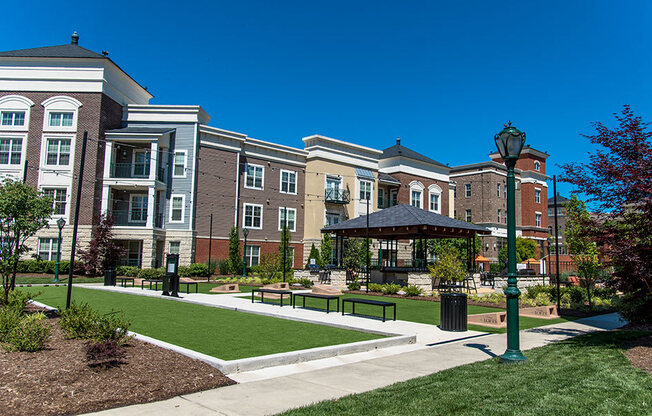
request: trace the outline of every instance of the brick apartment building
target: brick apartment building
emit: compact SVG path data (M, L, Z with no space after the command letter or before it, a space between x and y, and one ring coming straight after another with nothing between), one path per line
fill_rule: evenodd
M2 176L19 180L24 177L26 182L42 190L54 199L54 212L49 228L42 229L29 243L33 252L46 259L55 259L57 251L57 220L63 218L67 224L63 230L63 251L69 250L72 232L73 209L76 203L76 192L83 132L88 131L87 157L85 166L79 224L79 242L82 247L89 241L92 227L101 208L106 130L121 128L122 107L129 104L147 104L152 96L108 57L91 51L79 46L77 33L74 33L70 44L4 52L0 52L0 111L2 119L0 127L0 171Z
M507 171L498 153L491 153L489 161L453 167L451 171L451 180L456 182L454 217L487 227L492 231L491 235L482 237L482 255L492 261L497 261L499 250L507 244L507 198L506 179ZM516 217L517 235L536 240L540 255L542 255L548 235L548 218L547 214L548 205L545 166L548 155L526 145L515 167L516 185Z

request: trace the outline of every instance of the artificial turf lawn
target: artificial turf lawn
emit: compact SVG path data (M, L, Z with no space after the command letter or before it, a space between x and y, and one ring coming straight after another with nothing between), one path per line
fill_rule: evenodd
M87 302L94 308L102 312L123 311L126 317L132 322L131 331L226 360L230 360L304 349L382 338L378 335L315 324L293 321L171 300L73 287L73 300L77 302ZM56 307L64 307L66 302L66 287L35 287L22 289L33 293L42 292L35 300Z
M458 367L365 393L348 396L334 401L329 401L283 413L284 416L339 415L520 415L652 415L652 377L643 371L634 367L624 355L620 346L624 341L642 336L645 332L623 331L594 333L526 351L528 359L525 363L508 365L498 363L497 358Z
M408 299L350 294L345 294L340 298L366 298L387 301L396 303L397 320L401 320L436 325L440 325L440 302L434 302ZM519 329L526 329L563 322L576 319L572 317L563 317L551 320L525 317L521 316L519 320ZM382 316L382 310L380 306L356 304L356 314L368 315L377 317ZM467 305L467 311L468 315L503 311L504 309L483 306ZM306 298L306 307L325 310L326 306L326 301L322 299ZM485 327L476 325L469 325L468 329L482 332L505 333L506 329ZM393 308L387 308L387 318L393 318ZM350 314L352 305L347 303L345 314ZM336 310L336 302L331 301L330 307L332 311ZM298 298L297 307L302 307L304 299ZM265 303L278 303L278 301L265 298ZM249 295L241 298L252 299Z
M16 285L33 284L53 284L53 276L49 275L45 276L16 276ZM73 277L73 284L80 283L100 283L105 280L101 277ZM68 280L68 274L63 275L63 274L59 276L60 283L66 283Z

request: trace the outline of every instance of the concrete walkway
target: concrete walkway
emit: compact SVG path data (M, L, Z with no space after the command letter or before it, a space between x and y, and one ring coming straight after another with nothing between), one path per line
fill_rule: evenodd
M94 413L96 415L110 415L131 416L155 414L159 416L172 415L268 415L326 400L338 398L348 395L372 390L399 382L430 374L461 365L484 360L501 354L506 349L506 336L502 334L478 335L471 339L444 342L394 355L287 375L280 369L276 369L277 377L235 385L177 397L163 401L120 408ZM521 331L521 349L526 350L590 332L617 328L625 324L616 313Z

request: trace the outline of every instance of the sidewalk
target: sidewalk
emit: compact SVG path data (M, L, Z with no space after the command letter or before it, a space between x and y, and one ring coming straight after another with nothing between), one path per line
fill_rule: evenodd
M501 354L506 349L506 334L487 334L470 339L437 343L415 351L405 352L387 357L370 359L363 361L240 384L177 397L163 401L125 407L99 412L93 415L109 415L132 416L157 414L157 416L174 415L225 415L234 416L269 415L318 402L372 390L410 379L430 374L461 365L484 360ZM594 331L616 329L624 324L617 314L609 314L521 331L521 349L526 350Z

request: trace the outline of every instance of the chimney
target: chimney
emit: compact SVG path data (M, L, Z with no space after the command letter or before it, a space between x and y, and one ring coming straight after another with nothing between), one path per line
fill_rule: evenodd
M396 142L397 145L400 145L400 137L397 137Z
M74 31L71 37L71 44L76 45L78 45L78 42L79 36L76 31Z

